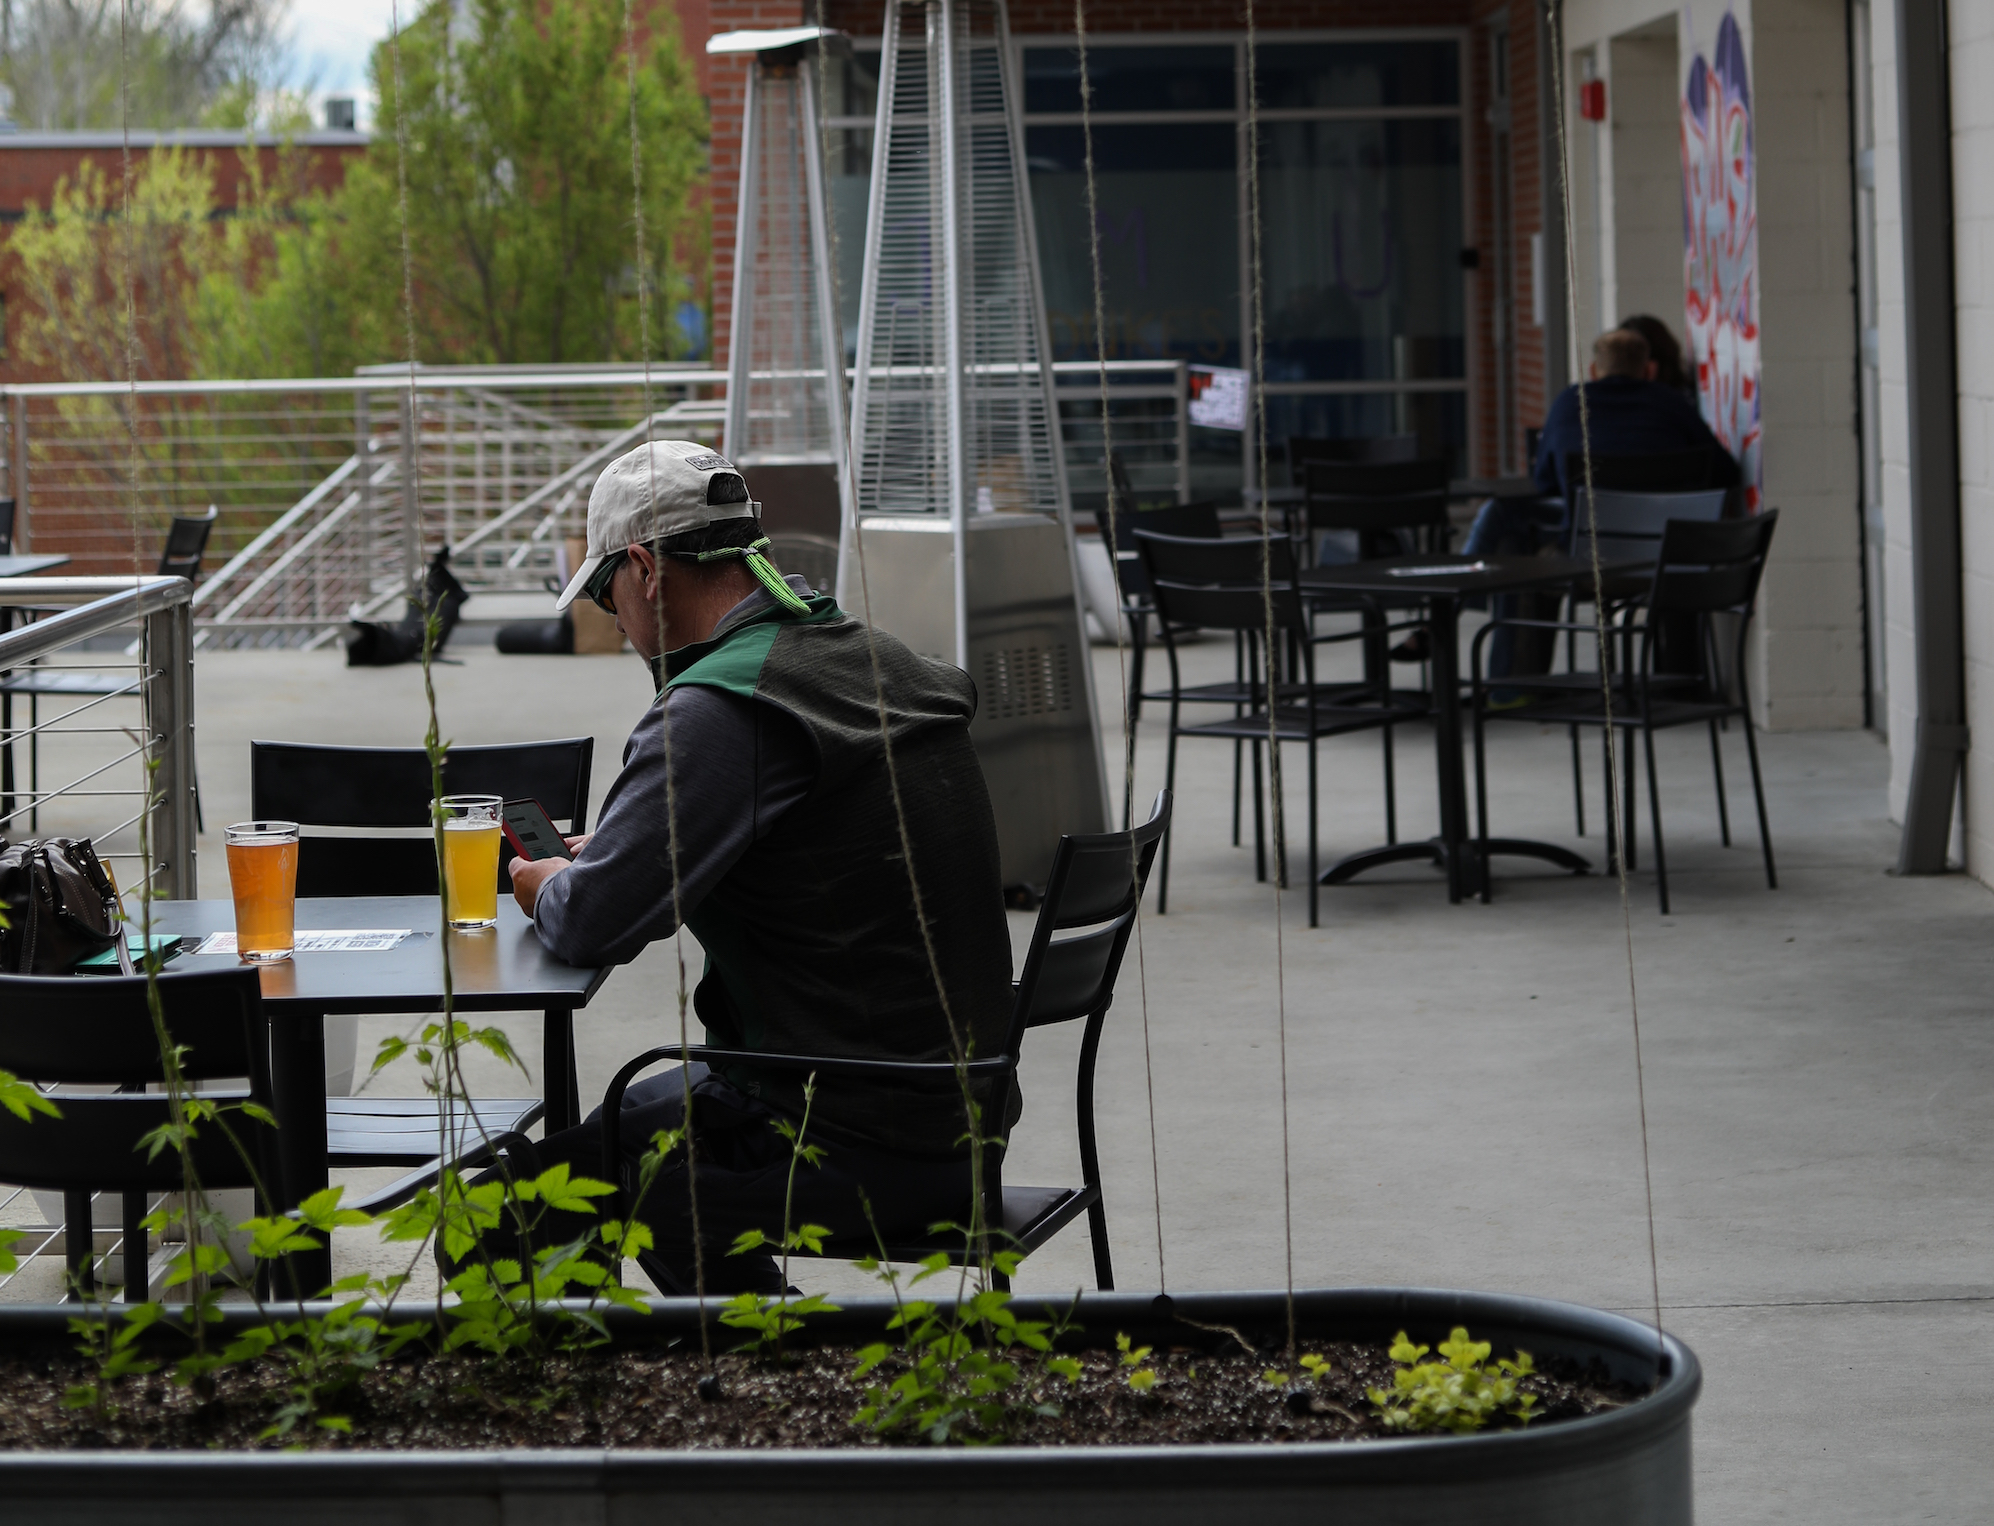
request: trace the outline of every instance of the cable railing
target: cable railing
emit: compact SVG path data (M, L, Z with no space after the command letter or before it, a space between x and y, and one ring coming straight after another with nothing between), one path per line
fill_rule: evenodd
M184 898L195 894L196 788L194 774L191 585L181 577L40 577L0 579L0 838L89 837L123 889L135 892L146 878L159 895ZM149 814L150 864L140 854L140 820Z
M371 367L352 377L188 382L21 384L0 389L8 415L0 474L16 503L15 550L64 551L77 574L109 575L151 570L171 516L219 510L192 612L200 645L319 647L335 640L350 620L395 616L426 561L447 547L453 572L473 593L541 591L566 567L565 541L585 535L587 496L602 465L647 436L721 441L728 376L706 367L565 366L427 368ZM1141 497L1187 499L1190 479L1186 364L1167 360L1110 362L1109 411L1113 438ZM1092 362L1053 366L1069 482L1083 503L1107 493L1098 373ZM1000 364L970 378L970 389L1005 383Z

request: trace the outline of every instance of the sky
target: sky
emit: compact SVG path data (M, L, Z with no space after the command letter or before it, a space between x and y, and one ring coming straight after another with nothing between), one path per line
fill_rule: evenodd
M369 125L371 102L368 98L366 68L371 48L390 31L391 0L293 0L289 18L292 36L292 80L311 89L315 113L322 97L346 95L357 99L362 127ZM419 0L399 0L404 19L413 13Z

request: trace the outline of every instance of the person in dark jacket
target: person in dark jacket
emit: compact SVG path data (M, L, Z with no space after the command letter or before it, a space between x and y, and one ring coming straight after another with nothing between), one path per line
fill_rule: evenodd
M1600 335L1594 344L1589 381L1567 387L1554 401L1546 417L1532 474L1537 496L1489 499L1479 510L1463 549L1467 555L1533 554L1546 545L1562 542L1567 532L1571 486L1565 479L1567 457L1638 455L1710 450L1735 478L1735 466L1691 401L1655 380L1657 366L1641 333L1617 328ZM1549 647L1537 641L1527 658L1519 655L1516 629L1504 628L1490 638L1489 677L1541 670ZM1499 618L1517 608L1514 596L1500 596L1492 603ZM1498 692L1497 704L1510 698Z
M976 696L969 676L865 625L768 563L756 505L730 462L691 441L643 446L610 465L591 493L588 555L559 602L586 595L612 611L637 652L652 662L659 693L633 732L594 833L573 840L574 860L514 861L513 892L553 954L575 964L621 964L684 924L707 955L693 1001L710 1045L739 1051L926 1062L1000 1051L1011 1016L1011 959L992 806L969 734ZM750 1065L692 1065L633 1083L621 1119L628 1176L655 1133L684 1125L690 1096L696 1183L677 1151L649 1189L642 1211L656 1244L639 1262L665 1292L690 1293L700 1259L708 1292L780 1289L770 1256L727 1257L727 1248L748 1229L780 1239L791 1150L776 1124L803 1125L804 1075ZM966 1103L952 1076L924 1083L818 1076L805 1141L827 1147L821 1166L798 1169L788 1219L870 1239L866 1202L887 1237L923 1234L934 1220L966 1220L970 1191ZM541 1155L600 1175L598 1122L595 1118L544 1143ZM995 1136L1015 1117L1015 1094L986 1102L983 1131ZM703 1258L694 1255L691 1191L696 1186ZM918 874L925 934L909 881Z

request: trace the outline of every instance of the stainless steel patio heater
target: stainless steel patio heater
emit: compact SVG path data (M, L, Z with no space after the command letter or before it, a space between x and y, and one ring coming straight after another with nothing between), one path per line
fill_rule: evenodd
M840 31L812 26L716 34L707 44L709 55L753 55L744 104L724 446L765 504L765 522L773 532L812 532L824 538L826 559L851 511L844 360L834 301L817 87L820 49L835 57L850 54L849 39Z
M872 620L924 653L956 662L976 679L980 706L973 733L994 798L1006 884L1042 884L1061 833L1106 831L1110 819L1061 448L1014 69L1004 0L886 0L852 405L852 474ZM842 603L856 610L861 600L852 521L847 522L840 572Z

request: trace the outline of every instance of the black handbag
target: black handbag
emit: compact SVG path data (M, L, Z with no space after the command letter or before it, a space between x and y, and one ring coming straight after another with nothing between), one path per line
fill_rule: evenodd
M89 840L53 837L9 845L0 839L0 905L10 925L0 929L0 973L48 975L66 973L80 961L121 943L121 925L116 887Z

